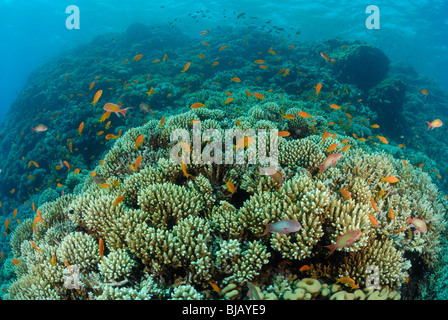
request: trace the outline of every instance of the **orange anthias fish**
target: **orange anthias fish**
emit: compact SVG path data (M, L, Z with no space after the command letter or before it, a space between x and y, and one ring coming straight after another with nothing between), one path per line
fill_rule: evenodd
M134 170L138 170L137 169L142 160L142 155L140 155L136 160L134 166Z
M159 127L163 127L162 126L165 120L165 116L161 118L159 125Z
M359 286L355 284L355 280L352 279L348 277L342 277L338 279L337 279L336 283L342 283L347 285L354 289L360 288L359 287Z
M327 61L331 63L333 63L337 60L334 59L331 59L328 54L324 53L326 52L321 52L320 55Z
M229 191L233 194L235 191L235 187L233 183L228 180L229 181L225 182L227 186L228 191Z
M124 196L120 195L122 196L118 196L114 202L113 205L114 208L116 206L124 200Z
M214 283L210 281L209 282L210 286L212 287L215 292L220 293L221 291L219 287Z
M43 132L47 130L48 129L45 125L41 124L39 125L34 128L32 128L34 134L35 131L36 132Z
M311 117L308 113L304 111L300 111L299 113L298 111L298 115L301 117L306 118L311 118Z
M351 195L350 192L342 188L341 187L340 192L344 197L345 198L350 200L351 199Z
M205 104L201 103L195 103L189 108L193 109L197 109L200 108L205 107Z
M233 97L229 97L224 103L225 104L227 104L233 101L235 99Z
M136 61L140 60L143 56L143 54L139 54L137 55L132 59L135 61Z
M325 163L321 166L318 166L319 170L320 168L320 173L323 173L329 166L334 167L337 163L338 159L340 158L342 154L340 153L335 153L330 155L329 155L324 162Z
M78 135L81 135L82 131L84 127L84 122L81 122L80 126L79 124L79 128L78 131L79 131Z
M428 127L427 131L431 129L432 131L435 128L441 127L443 124L441 120L439 119L437 119L431 122L426 121L427 125L428 123Z
M336 250L341 249L345 247L350 247L362 234L363 233L359 230L351 230L353 231L349 231L343 235L338 238L335 244L333 244L323 247L330 249L330 255Z
M91 104L93 104L94 108L96 104L100 98L103 92L102 90L99 90L95 95L93 100Z
M280 131L279 133L278 131L278 136L281 137L285 137L290 136L290 132L286 131Z
M101 237L99 240L99 251L101 259L102 260L103 260L104 248L104 243Z
M420 89L419 92L425 96L425 100L426 102L426 98L429 94L428 90L424 88Z
M256 141L255 140L255 139L251 137L244 137L238 140L236 145L234 146L235 150L236 151L247 148Z
M386 138L383 136L377 135L377 137L382 143L387 144L389 143L387 139L388 138Z
M370 214L368 214L369 219L375 227L376 226L378 225L377 219L376 221L375 217Z
M322 87L322 83L318 83L316 86L316 96L318 97Z
M388 176L390 177L382 177L382 180L383 182L396 183L400 180L399 179L393 176Z
M111 103L106 103L103 108L104 110L109 112L113 112L119 117L120 113L121 114L125 117L126 117L126 113L129 108L121 109L119 105Z
M135 142L135 145L136 151L141 144L142 144L145 137L145 135L143 134L141 135L137 138Z
M337 148L338 144L337 143L335 143L331 145L330 146L326 151L328 152L331 152L335 150Z
M241 82L240 78L236 77L232 78L231 77L231 81L237 82Z
M264 223L266 228L264 233L260 235L256 235L259 237L263 236L270 232L272 233L287 234L299 231L302 227L301 224L294 220L283 220L270 224L272 223Z
M187 62L184 67L182 71L180 72L184 72L183 73L187 71L189 68L191 63L189 62Z
M412 227L416 228L416 230L414 230L414 234L416 234L420 232L426 233L427 231L427 226L425 221L417 218L413 218L409 217L407 223L409 225Z
M37 251L41 251L43 249L38 248L34 242L32 241L34 240L30 240L30 241L32 245Z

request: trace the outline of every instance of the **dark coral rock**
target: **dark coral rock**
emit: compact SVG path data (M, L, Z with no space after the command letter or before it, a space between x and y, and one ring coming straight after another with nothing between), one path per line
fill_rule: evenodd
M367 45L361 45L355 44L340 49L333 54L331 58L336 60L333 64L333 69L339 81L346 83L354 84L364 91L368 90L380 82L386 77L388 70L390 61L384 53L377 48Z
M377 113L378 121L381 126L383 131L389 135L397 137L401 132L405 120L402 115L404 102L406 97L406 84L401 80L392 78L384 80L379 84L369 90L368 95L367 103L370 108Z
M146 25L142 23L134 23L130 25L126 31L127 38L131 41L139 41L143 40L147 38L151 35L151 31L149 27Z

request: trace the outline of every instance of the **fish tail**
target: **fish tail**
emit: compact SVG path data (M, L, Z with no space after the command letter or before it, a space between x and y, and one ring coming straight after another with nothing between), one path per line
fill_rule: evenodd
M128 108L124 109L121 109L119 112L125 117L126 117L126 113Z
M430 129L432 124L430 122L426 121L427 125L428 123L428 127L427 131Z
M32 133L35 133L36 129L34 128L32 128Z
M265 230L263 234L259 234L255 236L260 237L261 237L267 234L267 232L268 234L270 230L269 225L268 223L264 222L265 228Z
M324 246L324 247L329 249L330 251L329 255L327 256L330 256L336 249L336 245L334 244L330 244L332 245Z
M322 174L323 173L325 169L324 165L320 166L317 167L320 169L320 174Z

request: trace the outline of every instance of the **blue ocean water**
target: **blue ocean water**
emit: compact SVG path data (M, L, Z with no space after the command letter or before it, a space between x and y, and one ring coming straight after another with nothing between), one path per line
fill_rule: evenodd
M97 35L107 32L123 32L132 22L140 22L161 25L167 28L170 22L177 26L192 38L198 37L201 30L223 25L233 27L250 25L267 29L271 26L282 28L281 36L287 38L294 35L297 30L302 30L298 42L338 37L348 40L362 40L382 49L392 61L409 63L418 71L437 80L444 89L448 91L448 78L446 66L446 57L448 53L448 3L442 0L420 1L405 0L401 1L376 1L367 3L363 1L334 0L324 1L260 1L255 4L251 1L147 1L130 0L125 3L118 1L90 1L86 0L66 1L37 0L18 3L12 0L1 0L0 5L1 41L3 49L0 53L1 80L0 93L0 120L4 116L33 69L64 51L90 41ZM69 15L64 12L69 5L77 5L81 13L81 24L79 30L67 30L65 21ZM365 12L368 5L376 5L380 10L380 30L368 30L364 24L368 16ZM236 20L237 15L245 12L245 17Z
M185 104L201 89L227 94L223 109L226 113L233 99L227 97L239 90L264 91L266 98L271 91L283 99L283 94L293 100L314 103L313 108L321 107L314 91L318 83L324 84L320 97L328 102L333 98L345 110L338 119L329 118L326 129L332 132L336 121L340 135L344 133L390 154L407 166L419 169L437 188L441 204L432 198L440 212L447 209L448 167L444 160L448 154L446 137L448 109L448 2L443 0L425 1L408 0L394 1L292 1L150 1L82 0L62 1L40 0L28 1L0 0L0 124L0 223L6 222L0 241L1 260L0 285L5 293L17 276L12 270L13 258L20 258L10 248L12 233L21 224L15 219L35 219L35 207L79 191L81 178L72 173L75 168L81 171L83 179L91 175L97 164L112 147L115 140L131 128L141 126L152 117L143 109L149 106L162 127L164 118L185 110ZM446 276L437 284L431 283L431 293L425 291L426 257L409 256L416 267L409 272L412 285L404 288L401 294L407 298L448 298L448 273L444 270L447 256L438 257L437 270ZM97 122L103 113L90 106L94 93L102 89L101 103L122 100L129 109L126 118L113 112L103 132ZM350 56L356 63L343 65L338 59L359 43L380 49ZM390 211L386 210L383 190L374 190L380 195L372 200L378 202L387 228L393 225ZM327 133L318 121L318 113L313 109L311 129ZM254 60L264 58L271 76L263 75ZM222 80L230 69L241 78L225 85ZM231 202L239 209L249 198L247 191ZM285 133L299 139L314 134L311 130L305 133L298 130ZM182 83L182 70L189 67L193 75ZM440 248L446 249L446 230L440 232ZM73 5L80 13L71 21L73 11L65 11ZM431 232L440 221L435 219L427 224ZM145 80L156 88L154 96L144 84ZM79 21L79 29L67 27L74 21ZM165 65L157 70L159 61L168 57ZM215 194L222 195L221 187L214 184ZM138 53L143 54L141 70L138 66ZM39 123L47 126L39 136ZM388 68L388 72L379 69L384 61ZM142 107L146 94L151 103ZM369 28L374 13L375 28ZM368 55L373 55L375 61L369 64ZM413 237L410 229L404 240ZM401 242L401 235L390 237ZM248 64L257 66L249 72ZM332 56L326 60L324 50ZM333 103L333 110L342 109ZM339 57L332 61L333 53Z

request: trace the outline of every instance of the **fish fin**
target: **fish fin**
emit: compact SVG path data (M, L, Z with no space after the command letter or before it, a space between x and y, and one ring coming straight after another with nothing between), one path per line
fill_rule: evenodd
M325 169L324 165L320 166L316 166L320 169L320 174L322 174L323 173Z
M267 232L268 234L270 230L269 225L268 223L264 222L265 228L265 230L263 234L259 234L255 236L260 237L261 237L267 234Z
M335 249L336 251L336 246L335 244L332 244L327 246L322 246L329 249L330 251L329 255L327 256L329 256L334 253Z
M430 122L426 121L427 125L428 123L428 127L427 131L430 129L432 124Z

